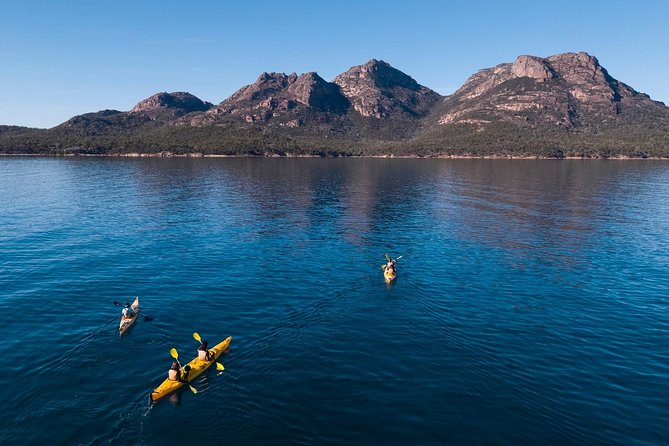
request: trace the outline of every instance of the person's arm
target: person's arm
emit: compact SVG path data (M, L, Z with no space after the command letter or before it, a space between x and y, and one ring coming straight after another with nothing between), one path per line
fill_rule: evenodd
M183 383L188 383L188 377L189 371L181 370L179 374L179 381Z

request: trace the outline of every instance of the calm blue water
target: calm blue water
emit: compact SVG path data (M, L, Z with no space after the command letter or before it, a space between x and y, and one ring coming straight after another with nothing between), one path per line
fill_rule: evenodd
M669 163L657 161L543 161L339 159L69 159L0 157L0 313L4 316L1 331L0 444L90 444L139 445L201 444L520 445L552 444L669 445ZM169 348L176 347L185 360L195 355L194 330L213 343L233 335L231 350L221 358L225 372L208 371L194 382L198 395L185 391L151 406L147 394L163 380L171 363ZM130 301L135 294L141 297L143 313L154 320L140 320L128 335L119 340L117 302ZM387 287L379 267L386 252L399 257L397 283Z

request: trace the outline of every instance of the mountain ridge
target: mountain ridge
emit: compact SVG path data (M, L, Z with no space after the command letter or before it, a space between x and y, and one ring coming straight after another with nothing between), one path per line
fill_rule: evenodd
M529 156L552 157L669 156L669 108L611 76L595 57L584 52L544 56L520 55L512 62L478 70L452 95L442 96L384 61L375 59L351 68L327 82L314 71L302 74L267 72L215 105L185 92L157 93L139 102L129 111L105 110L76 116L51 129L0 127L0 151L7 153L106 154L171 152L240 155L287 155L508 156Z

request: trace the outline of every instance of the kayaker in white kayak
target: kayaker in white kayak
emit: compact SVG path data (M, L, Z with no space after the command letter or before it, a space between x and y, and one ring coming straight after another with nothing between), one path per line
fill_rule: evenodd
M213 354L209 351L207 347L208 345L207 341L203 340L200 346L199 346L197 350L198 358L199 359L203 361L211 361L213 358Z
M135 314L133 309L132 308L130 303L126 303L124 308L122 310L122 317L127 318L131 318Z

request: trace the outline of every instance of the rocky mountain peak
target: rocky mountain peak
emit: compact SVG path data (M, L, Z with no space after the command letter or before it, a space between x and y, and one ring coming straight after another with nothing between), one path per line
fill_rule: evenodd
M615 122L625 107L631 113L644 107L655 107L655 103L646 96L638 93L628 86L612 78L595 57L584 52L559 54L546 58L531 56L520 56L513 62L482 70L470 77L461 88L445 100L442 109L447 110L438 121L442 124L461 123L483 124L499 120L531 124L548 123L569 127L575 127L596 122Z
M511 67L511 77L528 77L542 81L546 81L555 77L555 74L552 68L545 59L536 56L522 55L517 58L513 63Z
M254 83L241 88L214 108L205 116L196 117L190 121L191 125L199 126L208 125L228 115L237 116L247 123L266 122L275 122L278 118L280 125L286 125L286 121L292 121L291 126L296 126L299 121L295 120L295 113L305 107L324 112L343 113L350 107L348 100L344 97L336 84L325 81L315 71L298 75L294 73L289 74L273 72L265 72L260 75Z
M379 118L404 115L415 117L424 115L429 109L440 97L437 93L417 83L414 79L383 61L373 59L363 65L355 66L335 78L334 83L340 86L343 93L350 101L357 112L364 116Z
M177 112L188 113L198 111L207 111L213 104L203 101L191 94L186 92L176 92L170 93L162 92L154 95L140 102L131 109L131 112L150 112L171 109Z
M232 102L253 101L268 97L285 89L296 81L298 77L296 73L287 74L274 72L264 72L259 76L255 82L240 89L224 102Z
M297 102L322 110L336 112L343 112L350 106L349 102L343 95L337 85L326 81L313 71L299 76L294 83L289 86L287 90L294 97Z
M369 78L378 88L389 88L400 87L416 91L420 90L420 85L412 78L406 74L396 69L386 62L373 59L365 64L358 67L354 67L348 71L349 75L355 76L356 74L362 78ZM359 67L359 73L357 69Z
M337 85L327 82L314 72L310 72L299 75L292 73L288 75L281 73L262 73L253 84L243 87L227 99L219 106L225 108L254 107L276 108L270 104L289 101L288 108L293 108L297 103L309 106L329 110L340 110L348 103L342 95Z
M616 111L617 107L616 103L625 98L635 97L639 95L635 90L611 77L607 71L599 64L597 58L584 52L577 53L566 53L553 56L546 59L564 81L570 85L570 94L577 100L586 105L603 104L608 104L611 110Z
M561 68L565 72L571 71L575 72L578 71L589 72L594 75L597 71L603 70L597 58L585 52L569 53L564 53L548 57L546 60L552 65L557 68Z

